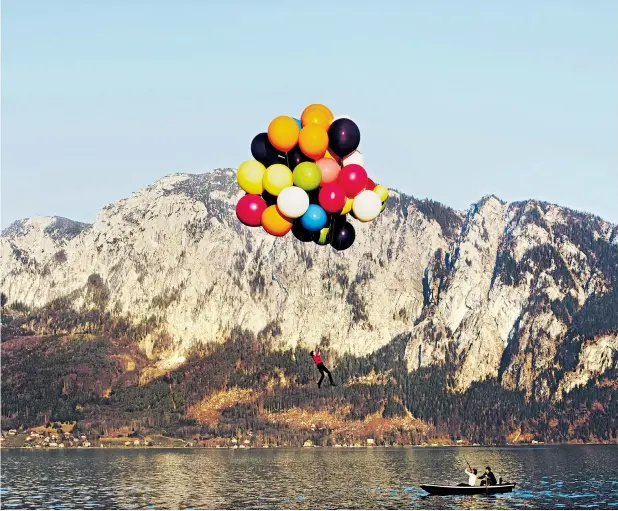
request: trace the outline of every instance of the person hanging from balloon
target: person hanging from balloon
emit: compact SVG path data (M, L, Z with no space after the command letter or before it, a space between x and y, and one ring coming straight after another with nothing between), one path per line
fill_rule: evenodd
M319 372L320 372L321 376L317 384L319 389L323 381L325 375L328 375L329 381L332 386L337 386L333 379L331 372L326 367L323 362L321 356L320 352L318 347L316 347L315 351L311 351L310 355L313 359Z
M237 178L239 185L247 193L237 202L236 213L241 222L250 227L261 227L270 235L281 237L291 232L300 241L332 246L337 251L345 250L353 245L356 234L354 227L347 219L348 214L360 222L372 222L385 208L389 190L370 179L365 171L363 154L358 150L361 132L355 122L347 117L335 118L326 105L312 104L305 109L299 119L283 115L273 118L266 131L255 136L251 144L251 153L254 159L244 162L238 169Z

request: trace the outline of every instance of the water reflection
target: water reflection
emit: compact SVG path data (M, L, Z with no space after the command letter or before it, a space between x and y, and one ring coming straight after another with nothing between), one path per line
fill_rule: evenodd
M372 508L389 509L412 508L450 509L577 508L618 508L618 446L565 446L557 447L488 449L483 448L391 449L323 449L187 450L128 450L2 451L2 469L1 508L163 509L167 508L182 509L258 508L263 509ZM417 486L425 482L457 483L466 481L466 461L481 471L489 464L498 477L517 482L518 486L511 495L430 497Z

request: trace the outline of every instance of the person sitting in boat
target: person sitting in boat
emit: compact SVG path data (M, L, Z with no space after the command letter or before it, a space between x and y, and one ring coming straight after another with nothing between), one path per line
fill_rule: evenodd
M469 478L468 485L469 486L476 486L477 480L477 473L478 475L477 469L474 468L470 470L466 469L465 471Z
M474 469L470 467L469 466L470 470L466 469L465 470L466 474L468 475L469 479L468 483L460 483L456 486L476 486L477 480L477 473L478 475L477 469Z
M478 479L484 480L481 484L492 486L493 485L497 485L497 481L495 476L491 470L492 469L488 466L487 466L484 474L480 476L480 478Z

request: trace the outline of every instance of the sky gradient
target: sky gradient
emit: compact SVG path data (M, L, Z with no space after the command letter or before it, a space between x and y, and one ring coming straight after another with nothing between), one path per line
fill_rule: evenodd
M91 223L102 206L126 197L170 172L202 173L217 167L236 167L250 156L250 140L278 114L299 116L305 106L316 101L328 105L335 114L348 114L359 124L367 171L375 181L420 198L430 198L461 210L490 192L507 201L535 198L595 214L618 223L617 90L617 2L613 0L523 0L518 2L382 0L301 1L119 0L93 1L3 0L2 17L2 228L19 218L37 215L56 215Z

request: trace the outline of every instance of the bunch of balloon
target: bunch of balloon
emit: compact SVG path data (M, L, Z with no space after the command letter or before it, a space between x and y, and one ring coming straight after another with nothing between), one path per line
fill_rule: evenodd
M348 214L360 222L371 222L385 209L388 196L388 189L369 178L365 169L363 155L358 149L360 142L360 131L355 122L347 117L335 117L325 105L313 104L304 109L300 119L287 116L278 116L271 121L266 132L257 134L250 145L253 158L242 163L237 171L237 182L246 193L238 202L236 212L238 219L247 226L260 227L273 236L284 236L290 232L301 241L333 246L336 250L345 250L355 242L355 229L347 218Z

